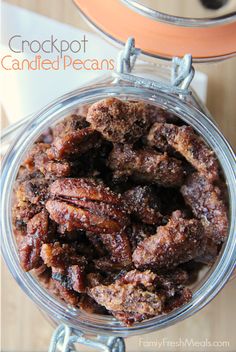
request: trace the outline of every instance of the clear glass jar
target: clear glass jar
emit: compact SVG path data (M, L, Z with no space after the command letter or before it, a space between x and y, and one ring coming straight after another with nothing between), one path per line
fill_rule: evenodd
M74 91L60 98L42 110L31 118L29 123L20 129L14 143L8 151L3 161L2 178L2 206L1 210L2 242L2 253L9 269L18 283L29 297L48 315L50 319L58 324L65 323L75 329L81 330L86 333L119 336L123 337L150 332L164 328L176 323L194 314L211 301L223 287L232 274L236 260L236 239L235 235L236 229L236 177L235 158L232 149L207 113L203 113L196 100L190 95L186 98L161 90L136 86L132 83L114 79L111 75L96 84ZM189 303L174 311L169 314L147 320L128 328L123 326L111 316L105 316L90 314L71 307L49 294L32 274L24 272L20 267L17 250L12 228L12 217L11 210L12 206L13 186L19 167L27 152L34 142L45 129L72 113L78 108L110 96L115 96L121 99L136 100L141 100L158 106L176 114L194 128L207 142L215 152L223 169L229 193L229 208L230 224L229 235L215 264L206 272L201 274L201 278L193 287L193 298Z

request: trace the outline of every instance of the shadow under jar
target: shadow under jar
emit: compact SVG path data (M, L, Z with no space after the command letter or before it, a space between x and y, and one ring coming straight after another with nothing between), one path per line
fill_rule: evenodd
M62 97L38 113L21 132L4 159L2 177L2 198L4 206L1 211L2 233L2 245L3 255L10 270L18 283L26 293L48 316L51 320L57 323L65 323L75 329L79 329L86 333L127 337L136 334L146 333L164 328L176 323L190 316L210 302L223 287L231 275L235 265L236 253L236 243L235 238L236 220L235 215L236 211L235 166L234 154L229 145L210 118L205 115L191 104L184 101L175 95L146 88L135 87L130 84L115 83L106 79L105 82L72 92ZM190 125L206 142L215 153L220 164L227 188L229 208L228 213L229 221L228 236L215 261L212 265L203 267L196 282L191 285L193 293L190 301L169 313L158 316L136 323L129 327L125 326L111 315L90 314L80 309L67 304L46 290L34 274L22 270L19 260L17 246L13 230L12 208L14 203L14 186L20 166L25 159L34 142L40 137L43 132L68 116L76 113L82 108L109 97L115 97L121 100L144 102L165 110L169 113L173 114L182 119L184 123Z

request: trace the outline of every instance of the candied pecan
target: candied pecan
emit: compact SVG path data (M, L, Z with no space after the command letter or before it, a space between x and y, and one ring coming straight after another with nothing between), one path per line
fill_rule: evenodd
M122 203L118 195L116 195L104 186L90 179L65 179L56 181L51 186L50 190L52 195L58 199L47 201L46 206L51 218L58 223L66 227L67 231L71 231L75 229L80 229L89 231L97 234L104 233L118 233L127 225L129 220L122 206Z
M84 264L82 265L72 265L65 269L63 269L52 267L52 279L53 279L61 283L61 285L70 290L74 289L73 290L80 293L85 292L86 288L85 279L85 271Z
M89 294L100 304L105 306L115 317L126 325L130 326L135 323L170 311L186 303L191 299L192 295L190 290L177 284L185 282L188 278L187 273L180 269L176 269L177 273L176 275L174 271L163 275L156 274L148 270L144 272L133 270L122 275L114 283L107 285L99 284L91 289L89 289Z
M131 284L123 284L119 282L115 282L115 283L107 286L103 285L96 286L89 290L89 295L98 303L106 307L106 309L113 312L120 311L131 312L135 313L153 315L157 315L161 313L163 306L164 296L137 288Z
M210 179L214 180L218 178L218 173L219 167L218 162L214 153L207 145L200 136L196 134L191 126L183 126L179 127L175 125L171 124L156 123L152 127L147 138L150 146L157 146L165 151L169 145L185 157L187 161L195 167L199 172L203 174Z
M161 154L155 151L148 149L135 150L127 145L116 145L111 153L109 157L108 165L113 171L115 169L114 178L120 178L130 176L137 181L155 183L168 187L181 185L183 183L184 173L185 173L180 160L170 157L166 154Z
M99 133L88 127L81 130L73 131L67 133L55 138L52 143L51 147L47 151L47 155L49 159L58 160L65 159L71 156L75 155L77 156L86 153L89 149L97 148L101 146L101 138Z
M157 275L149 270L147 270L143 272L141 272L135 269L126 273L122 276L119 278L117 282L119 282L122 284L131 284L135 286L138 286L143 285L146 289L151 290L149 289L153 290L154 285L155 287L155 282L157 279Z
M64 119L60 122L56 124L53 128L52 133L53 131L53 136L54 138L57 137L67 134L69 132L80 130L85 128L89 126L84 116L79 115L75 114L72 114Z
M221 198L221 192L219 188L215 186L205 177L197 173L192 174L194 175L190 175L185 183L181 188L181 192L186 202L191 208L193 213L197 218L201 220L203 225L205 229L206 235L210 238L216 243L222 242L227 238L228 230L228 226L227 209L224 203Z
M113 233L109 234L103 233L100 234L101 239L109 254L113 263L118 263L125 267L131 264L132 262L132 255L129 240L127 234L123 231L119 233Z
M81 201L81 204L76 205L72 205L68 202L57 200L50 200L46 202L46 207L50 215L51 219L60 224L64 225L68 231L76 230L87 230L98 234L101 233L112 233L121 231L123 227L127 224L127 218L123 212L119 211L112 205L106 204L104 203L98 204L91 202Z
M178 265L200 255L203 251L205 243L205 239L204 230L201 222L195 219L183 219L181 211L177 211L172 214L171 220L164 226L157 227L157 233L141 242L133 253L133 260L135 267L140 268L170 268Z
M46 176L51 177L51 176L64 177L69 175L71 170L70 169L70 164L66 161L60 161L50 160L47 155L47 151L49 150L50 146L50 144L40 143L36 143L31 149L27 157L24 161L24 165L29 171L33 172L38 170L43 174Z
M129 208L130 212L136 216L140 220L145 223L150 224L156 224L161 222L162 216L160 212L160 206L161 208L160 201L154 193L150 186L137 186L127 191L123 194L123 198Z
M48 194L48 184L49 186L48 180L47 180L43 178L32 178L32 179L24 181L25 182L20 183L17 189L16 190L16 198L22 202L29 202L33 204L44 203L44 202L47 198Z
M118 262L118 258L115 262L112 258L108 257L103 257L94 260L94 265L95 269L96 269L103 273L117 273L124 269L129 269L131 266L131 259L129 262L119 261Z
M37 214L28 222L27 227L27 234L23 239L19 246L19 253L21 265L24 270L27 271L31 270L31 269L40 267L42 264L42 260L40 256L41 247L43 243L50 240L50 233L48 229L48 217L47 212L44 210Z
M179 289L181 284L186 284L189 278L188 273L184 270L180 268L175 268L175 270L169 271L162 274L156 274L149 270L142 272L135 269L126 273L119 278L118 282L126 284L129 283L135 285L133 286L145 287L145 289L152 292L156 291L161 292L165 295L166 298L173 297Z
M34 269L34 273L37 277L40 282L48 291L50 293L56 297L61 299L65 301L65 302L74 306L78 304L80 298L79 294L72 289L68 288L65 284L65 280L64 282L61 277L60 281L58 275L57 280L52 278L52 274L50 269L44 264L42 266L36 269ZM45 269L46 266L46 271Z
M77 306L79 302L79 294L77 293L73 290L68 289L62 285L59 281L55 280L52 279L53 283L58 291L57 296L58 296L62 299L67 303L74 306Z
M71 199L77 199L110 203L114 205L120 206L122 205L121 201L120 196L112 192L109 188L104 186L104 184L95 180L91 178L78 178L80 179L72 178L66 178L62 179L59 179L52 183L50 187L50 193L55 197L60 197L64 199L70 198Z
M84 256L78 255L77 250L76 252L76 247L73 246L68 244L61 244L58 242L53 243L43 244L42 246L40 255L44 262L48 267L53 267L63 269L67 268L68 266L75 265L86 265L87 263L86 259Z
M28 201L24 201L20 200L14 204L13 209L13 222L15 225L20 224L24 225L37 214L42 211L43 207L43 205L41 204L33 204Z
M107 98L91 105L88 111L87 120L95 130L99 131L102 134L104 138L112 142L119 143L131 143L136 141L146 133L151 123L151 116L155 114L153 106L140 102L136 102L122 101L116 98Z

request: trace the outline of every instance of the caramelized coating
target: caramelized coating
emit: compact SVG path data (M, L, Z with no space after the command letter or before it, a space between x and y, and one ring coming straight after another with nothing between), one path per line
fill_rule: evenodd
M141 272L135 269L136 270L133 270L128 272L119 279L119 283L124 284L133 284L134 286L138 286L142 285L148 290L149 290L153 291L154 285L155 287L155 282L157 279L157 275L149 270L147 270L143 272Z
M64 177L69 175L71 170L70 165L68 162L63 160L61 161L50 160L48 157L47 152L49 150L50 146L49 144L42 143L38 143L33 146L24 162L24 166L30 171L33 172L37 170L38 170L44 175L49 178L52 176L60 177Z
M92 232L96 234L103 233L113 233L120 232L124 228L127 223L127 218L125 214L121 211L117 210L113 205L102 203L98 204L91 202L82 202L77 205L72 205L68 202L57 200L49 200L46 204L46 208L48 211L52 220L59 224L64 225L67 231L80 230L86 230ZM117 216L119 212L120 217Z
M150 116L151 106L140 102L125 102L115 98L107 98L91 105L88 111L87 117L87 121L91 124L92 128L100 132L104 138L112 142L119 143L133 143L145 134L150 125L149 114Z
M40 256L41 247L44 242L50 241L50 234L48 230L49 223L48 219L48 215L44 210L37 214L28 222L27 227L27 233L21 242L19 246L19 253L21 265L24 270L27 271L40 267L42 264L42 260Z
M66 159L69 157L76 155L78 156L85 153L91 149L100 147L101 143L101 139L99 133L88 127L84 129L76 131L69 132L60 136L55 138L51 146L47 151L47 155L49 159L56 160Z
M86 230L97 234L104 233L119 233L128 224L129 220L122 206L120 198L103 185L89 179L66 179L62 180L57 180L52 184L50 190L52 195L58 199L46 201L46 207L52 219L59 224L64 226L68 232L76 229Z
M132 255L129 240L127 234L123 231L119 233L107 234L100 234L101 239L109 254L112 262L114 263L118 263L123 266L125 267L131 265L132 261Z
M104 186L104 184L95 180L91 178L77 178L79 179L73 178L65 178L63 179L59 179L52 183L50 187L50 194L54 197L59 197L65 199L76 199L92 201L103 202L114 205L120 206L122 205L121 201L120 196L112 192L109 188Z
M57 294L55 295L59 297L67 303L73 306L74 306L78 305L79 301L79 295L73 290L68 289L62 285L59 281L52 279L51 278L52 282L51 285L53 286L54 284L55 288L53 290L57 289ZM50 292L50 287L49 290Z
M75 114L72 114L61 121L54 126L52 131L54 140L57 137L61 136L73 131L81 130L89 126L84 116L79 115Z
M103 257L94 260L94 265L95 269L102 273L112 273L117 274L121 271L125 269L126 270L131 268L131 260L125 262L123 259L123 261L116 258L116 260L113 259L108 256L104 257Z
M169 124L156 123L152 127L147 138L150 146L157 146L163 150L167 150L168 144L185 157L188 162L195 167L197 171L212 180L218 179L218 173L219 167L218 162L214 153L206 144L201 137L196 134L191 126L183 126L179 127L173 124Z
M177 268L176 273L172 272L167 275L158 275L148 270L143 272L136 270L129 271L118 278L111 284L106 285L100 283L89 290L89 295L113 314L120 321L129 326L135 323L167 312L177 308L186 303L190 300L192 296L190 290L179 285L179 283L185 283L188 277L185 271Z
M180 210L173 213L171 218L167 225L158 227L157 229L157 233L141 242L133 253L133 260L135 267L140 268L150 267L159 269L164 268L172 268L201 254L205 245L205 239L203 227L199 221L195 219L183 219Z
M123 195L124 202L128 205L130 212L134 215L141 221L145 223L153 225L161 222L162 218L160 211L161 205L159 200L155 194L150 186L137 186L125 192Z
M206 235L216 243L222 242L227 238L228 232L228 226L227 209L222 199L221 191L218 187L213 185L207 178L197 173L192 174L194 175L189 176L185 184L181 187L181 191L184 198L186 202L191 208L193 213L197 218L201 220L203 225L205 229Z
M73 290L77 292L82 293L86 291L86 289L84 265L74 265L70 266L66 269L62 270L54 267L52 267L52 278L57 281L64 287L70 290Z
M18 184L20 185L18 187L16 190L16 196L18 200L19 205L26 202L30 202L32 204L37 204L39 203L44 204L44 201L47 199L48 195L48 184L49 186L48 180L47 180L43 178L33 178L31 179Z
M90 296L94 299L100 304L104 306L108 310L114 312L118 312L122 311L141 314L156 315L160 314L163 308L163 303L164 297L155 293L143 290L140 288L136 287L132 284L121 284L119 281L107 286L103 285L96 286L89 291Z
M180 160L170 157L166 154L161 154L149 149L134 150L127 145L116 145L110 155L108 163L109 167L113 170L115 170L114 177L119 179L125 176L130 176L137 181L153 183L167 187L172 187L181 185L183 183L184 173L185 173Z
M77 254L76 248L68 244L62 244L62 245L58 242L53 243L43 244L42 246L40 255L44 262L48 267L52 267L62 269L64 269L72 265L86 265L87 263L86 258L82 256Z
M26 225L28 222L28 221L32 219L34 215L35 215L42 211L43 207L41 204L33 204L27 201L23 202L20 202L15 204L13 208L13 223L16 229Z

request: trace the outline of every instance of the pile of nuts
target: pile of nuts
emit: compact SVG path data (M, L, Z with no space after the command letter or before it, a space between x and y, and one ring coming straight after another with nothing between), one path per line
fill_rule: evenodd
M211 265L215 260L228 234L227 199L227 189L215 154L194 130L178 117L156 106L134 101L122 101L116 98L108 98L78 111L44 132L31 148L20 168L15 185L15 196L13 210L13 225L22 268L26 271L32 271L48 291L69 304L93 314L111 314L127 326L158 315L166 314L191 300L192 293L189 287L197 279L199 271L204 265Z

